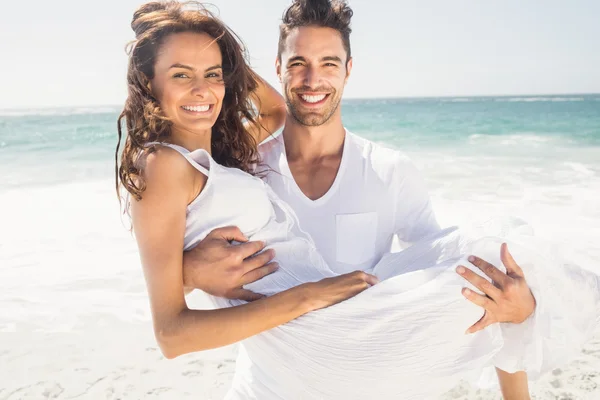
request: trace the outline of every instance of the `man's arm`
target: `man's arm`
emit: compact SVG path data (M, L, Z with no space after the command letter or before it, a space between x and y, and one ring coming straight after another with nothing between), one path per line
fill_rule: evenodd
M435 215L426 183L422 174L410 160L401 156L399 160L396 164L392 182L390 186L394 188L393 193L395 205L394 216L394 221L395 225L394 232L402 243L408 245L440 231L440 226Z
M250 301L259 299L263 296L244 289L243 286L258 280L276 271L278 267L277 263L272 262L275 255L273 250L264 250L264 242L249 242L239 229L235 227L216 228L192 249L184 253L183 262L183 280L186 294L195 288L215 296ZM233 242L240 242L234 245Z

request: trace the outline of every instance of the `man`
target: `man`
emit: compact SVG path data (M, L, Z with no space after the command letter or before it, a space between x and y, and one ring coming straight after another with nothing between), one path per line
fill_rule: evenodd
M265 178L274 191L294 209L304 230L312 236L318 249L333 270L341 273L371 269L390 248L395 236L405 246L440 230L433 212L424 181L412 162L400 152L382 147L350 133L343 127L340 103L345 85L352 72L350 39L352 10L343 0L297 1L286 10L281 27L276 66L287 108L286 122L281 134L260 145L260 149L264 164L271 170ZM256 254L263 248L261 243L248 242L236 227L216 229L184 258L184 279L187 287L198 288L217 296L253 300L260 297L242 287L276 270L276 264L270 262L275 255L269 251ZM475 258L472 262L497 283L497 288L467 269L460 270L464 277L489 296L483 296L467 290L465 297L486 309L485 316L468 331L474 332L496 322L522 323L534 312L535 301L520 270L503 245L502 258L508 268L508 275L482 260ZM517 374L521 384L515 386L513 396L505 394L505 398L528 398L525 374ZM247 242L237 246L230 245L230 241Z
M276 66L286 102L288 115L282 134L262 144L260 148L263 161L272 171L265 178L277 194L293 208L301 222L301 227L313 237L319 250L333 270L342 273L371 268L390 248L394 235L407 245L439 230L422 177L410 160L398 151L388 149L347 132L343 126L340 103L344 87L351 74L352 62L349 37L352 12L345 2L323 0L307 6L305 1L296 1L286 10L281 28ZM229 245L230 241L247 242L236 227L216 229L191 252L186 253L184 267L186 286L224 297L251 300L259 297L241 287L275 271L276 265L269 263L275 256L269 251L250 257L262 249L262 243L248 242L238 246ZM508 306L501 298L493 308L485 296L471 296L471 301L487 305L488 314L471 332L481 329L494 322L521 322L533 312L535 301L521 276L513 271L507 275L481 260L475 259L475 264L493 278L512 277L510 299L520 299L523 310ZM486 286L468 271L464 276L477 286ZM503 247L503 260L511 259L507 249Z

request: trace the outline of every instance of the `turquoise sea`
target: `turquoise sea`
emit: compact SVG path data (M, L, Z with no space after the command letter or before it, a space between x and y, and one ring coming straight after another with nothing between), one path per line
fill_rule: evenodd
M597 173L597 167L587 162L587 154L592 162L600 144L600 95L562 95L558 96L524 96L348 100L343 105L344 122L347 128L370 139L398 147L418 157L421 151L441 151L449 156L476 152L491 159L521 155L514 162L530 164L533 158L539 157L547 161L549 157L557 157L566 162L577 164L574 168ZM119 107L90 107L31 110L0 110L0 175L2 179L1 190L33 185L46 185L61 182L85 181L104 178L112 174L113 153L116 142L116 123Z

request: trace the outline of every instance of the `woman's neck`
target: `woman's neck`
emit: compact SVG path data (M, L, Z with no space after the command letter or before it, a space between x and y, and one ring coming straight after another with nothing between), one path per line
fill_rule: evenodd
M171 143L183 147L189 151L193 151L199 149L204 149L211 155L211 144L212 132L211 130L203 131L195 131L179 130L173 129L170 136L165 140Z

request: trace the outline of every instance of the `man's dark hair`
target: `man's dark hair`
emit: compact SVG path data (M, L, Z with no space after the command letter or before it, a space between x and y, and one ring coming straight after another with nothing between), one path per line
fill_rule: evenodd
M280 34L278 48L278 58L280 58L284 48L285 41L289 34L294 28L306 26L327 27L335 30L340 33L347 56L348 61L351 56L350 36L351 30L350 24L353 14L352 10L345 0L294 0L292 4L287 8L283 15L280 27Z

